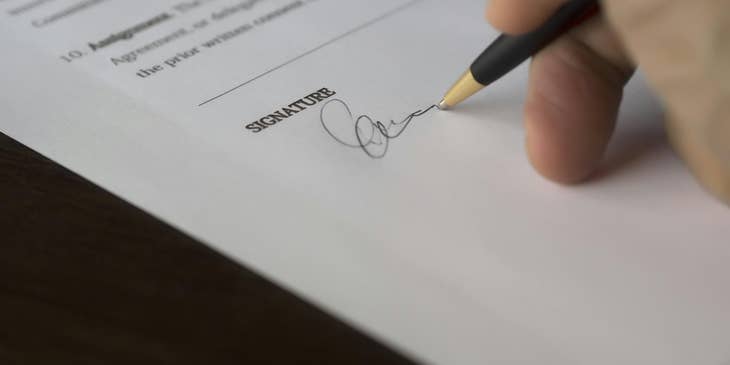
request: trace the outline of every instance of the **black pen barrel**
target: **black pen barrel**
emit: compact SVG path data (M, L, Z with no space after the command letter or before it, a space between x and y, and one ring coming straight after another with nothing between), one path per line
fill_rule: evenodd
M573 0L564 5L542 25L538 29L522 35L502 35L496 40L475 60L470 69L475 80L483 85L489 85L514 69L574 26L580 23L598 11L598 0Z

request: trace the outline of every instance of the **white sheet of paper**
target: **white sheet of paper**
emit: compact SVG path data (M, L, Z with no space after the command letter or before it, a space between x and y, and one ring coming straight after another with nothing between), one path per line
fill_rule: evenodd
M526 80L525 66L453 112L430 112L414 120L402 136L391 141L386 157L374 161L360 149L341 146L321 127L320 114L325 104L326 122L352 139L355 127L340 103L324 104L332 99L344 100L356 117L364 113L382 121L398 120L433 104L481 48L497 34L481 20L482 0L245 0L124 0L0 0L1 130L11 136L421 361L443 364L726 364L730 357L730 211L704 194L664 142L658 108L639 81L628 89L618 135L608 156L605 176L578 188L562 188L538 178L524 157L520 106ZM323 88L337 93L257 133L245 127Z

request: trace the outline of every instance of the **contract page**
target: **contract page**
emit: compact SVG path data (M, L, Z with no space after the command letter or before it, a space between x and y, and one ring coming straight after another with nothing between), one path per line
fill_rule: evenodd
M442 112L434 104L470 61L497 33L481 20L482 0L190 0L186 1L98 0L0 0L1 100L0 130L215 248L419 361L437 364L727 364L730 359L730 212L703 192L664 142L659 108L639 79L629 86L616 139L599 178L581 187L563 188L538 178L524 156L520 108L527 76L525 66L454 111Z

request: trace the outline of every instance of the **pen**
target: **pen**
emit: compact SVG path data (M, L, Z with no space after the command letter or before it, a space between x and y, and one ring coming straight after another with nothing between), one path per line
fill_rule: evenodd
M445 110L455 106L511 71L572 27L581 23L598 12L599 8L597 0L572 0L560 8L542 25L534 31L520 35L512 35L502 34L478 57L464 74L445 95L439 105L440 109Z

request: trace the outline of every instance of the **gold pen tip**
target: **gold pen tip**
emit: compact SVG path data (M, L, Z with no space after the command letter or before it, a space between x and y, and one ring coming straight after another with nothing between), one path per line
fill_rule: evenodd
M445 101L447 100L443 99L439 102L438 107L441 110L448 110L452 107Z

